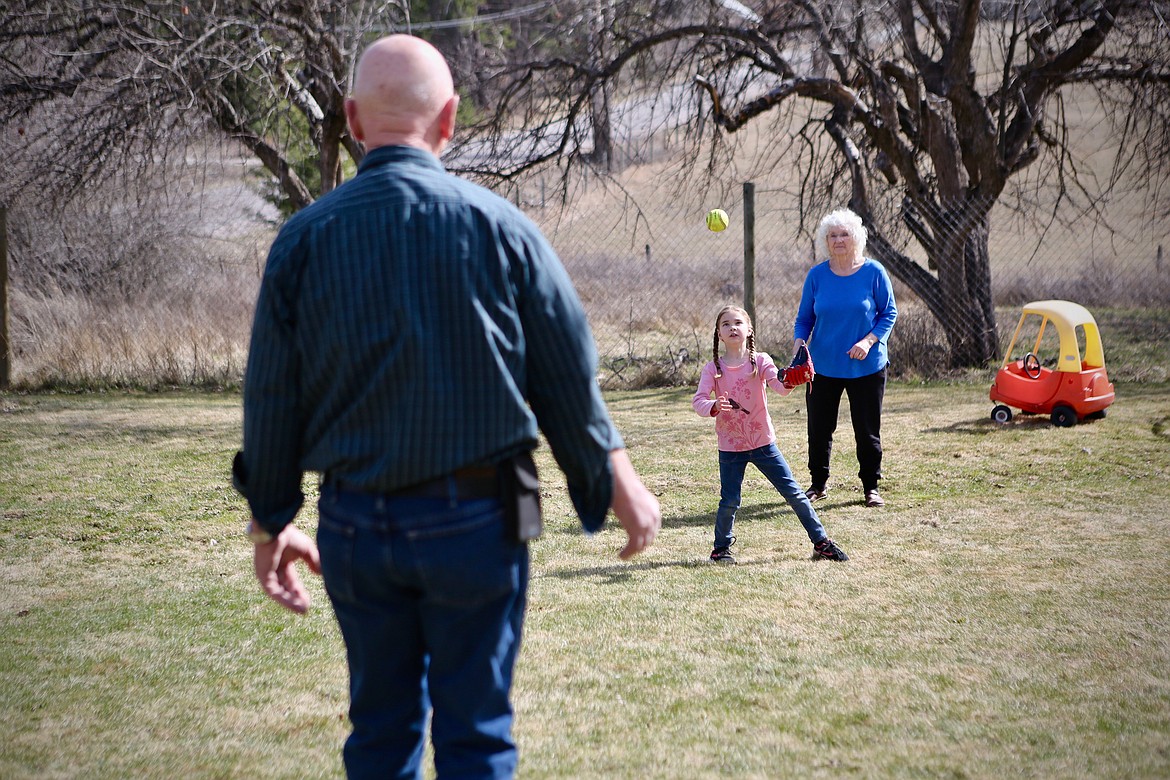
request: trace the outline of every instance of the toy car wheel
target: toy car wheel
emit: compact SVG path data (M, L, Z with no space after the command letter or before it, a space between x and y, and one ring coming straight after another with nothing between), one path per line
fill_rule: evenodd
M1012 413L1009 407L1001 404L994 407L991 413L991 419L995 422L1001 424L1006 424L1010 422L1012 418Z
M1027 353L1023 359L1022 363L1022 367L1026 375L1033 379L1038 379L1041 374L1041 365L1039 359L1035 353Z
M1051 420L1053 424L1058 427L1071 427L1077 424L1077 416L1075 410L1068 406L1064 405L1057 405L1053 410L1051 414Z

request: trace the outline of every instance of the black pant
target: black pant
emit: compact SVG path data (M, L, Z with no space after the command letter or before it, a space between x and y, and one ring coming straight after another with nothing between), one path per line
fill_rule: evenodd
M860 479L865 490L876 489L881 476L882 449L880 431L887 372L885 368L873 374L853 379L845 379L816 375L806 396L808 419L809 468L812 487L823 488L829 478L833 436L837 426L841 396L843 391L848 395L852 424L855 436Z

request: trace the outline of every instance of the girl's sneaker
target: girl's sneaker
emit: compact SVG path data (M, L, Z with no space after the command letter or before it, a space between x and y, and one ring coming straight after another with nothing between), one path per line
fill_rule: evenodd
M736 561L734 557L730 552L729 547L718 547L713 549L710 555L710 559L712 562L724 564L734 564Z
M845 552L838 547L832 540L827 537L821 541L815 544L813 558L815 560L826 559L836 561L846 561L849 559Z

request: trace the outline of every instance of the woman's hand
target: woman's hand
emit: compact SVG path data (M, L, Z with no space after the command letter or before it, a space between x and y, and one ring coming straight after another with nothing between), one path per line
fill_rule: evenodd
M858 360L863 360L867 357L872 345L877 341L868 335L849 348L848 354L850 358Z

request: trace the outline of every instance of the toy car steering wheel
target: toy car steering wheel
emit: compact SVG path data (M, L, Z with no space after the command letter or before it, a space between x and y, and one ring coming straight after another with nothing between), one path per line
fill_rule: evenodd
M1022 363L1023 370L1027 376L1033 379L1039 379L1041 372L1041 364L1036 354L1029 352L1024 357Z

